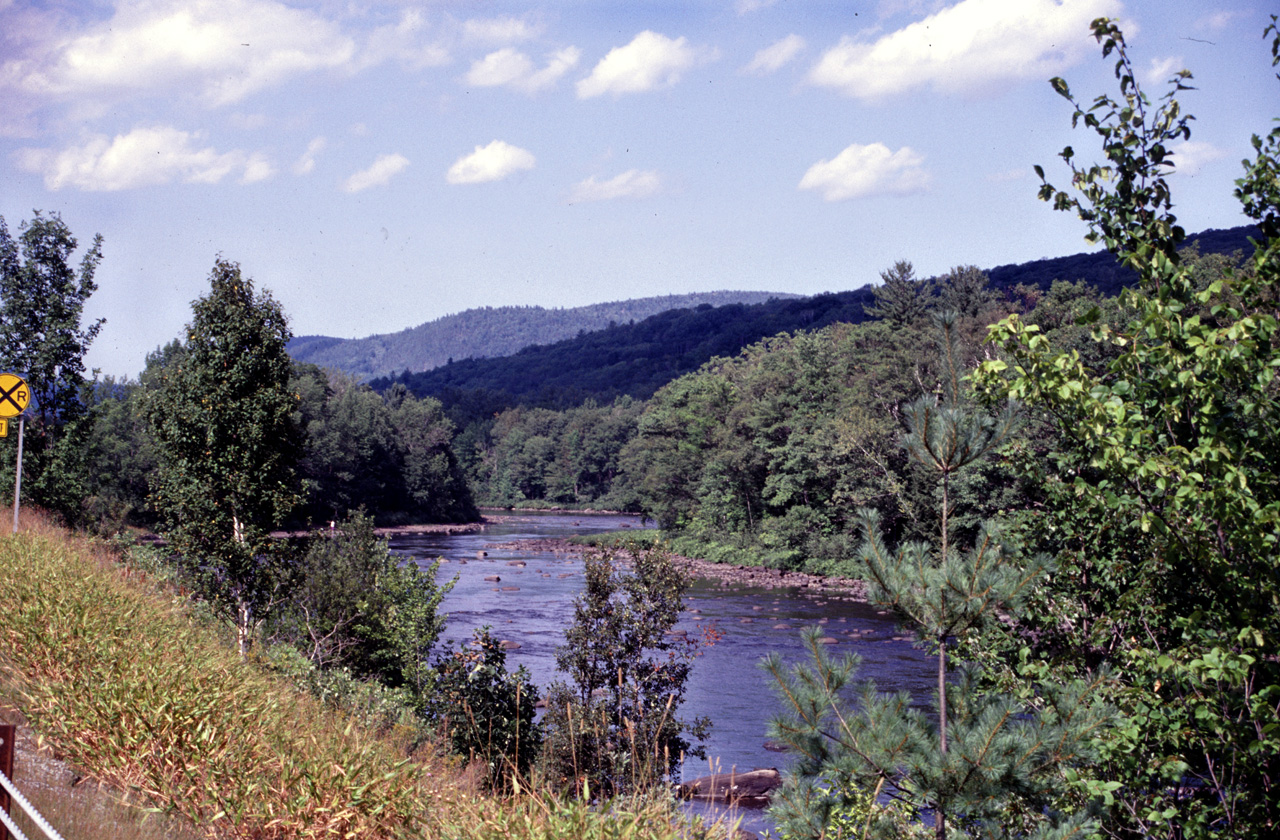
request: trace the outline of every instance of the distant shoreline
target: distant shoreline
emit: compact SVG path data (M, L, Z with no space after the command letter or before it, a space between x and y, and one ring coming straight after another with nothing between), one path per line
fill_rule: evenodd
M851 600L863 603L867 601L865 584L858 579L830 577L795 571L786 571L756 566L720 563L673 554L672 558L677 566L692 576L717 581L725 585L734 584L770 589L785 588L804 590L814 595L841 595ZM529 538L494 543L486 547L499 547L564 554L582 554L596 547L572 542L563 538Z
M605 509L561 507L547 507L525 508L490 506L481 505L478 509L482 511L490 511L502 516L513 516L525 514L537 514L541 513L556 514L599 515L624 516L642 518L642 514L624 511Z

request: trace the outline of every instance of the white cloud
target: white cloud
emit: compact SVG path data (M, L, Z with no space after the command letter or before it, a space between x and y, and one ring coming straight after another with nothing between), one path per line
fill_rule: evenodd
M1187 140L1176 144L1170 149L1174 166L1174 174L1189 176L1196 176L1206 164L1225 157L1225 151L1207 142Z
M363 67L373 66L387 60L393 60L410 69L414 70L445 65L451 61L449 50L441 44L428 40L427 21L420 11L411 9L404 11L398 23L375 28L368 37L358 64Z
M1186 68L1182 58L1177 56L1161 59L1151 59L1144 80L1145 84L1156 86L1165 84L1177 71Z
M990 88L999 82L1027 78L1041 79L1059 72L1095 47L1087 26L1095 18L1119 12L1120 0L964 0L873 42L846 37L825 53L809 73L812 84L831 87L855 98L874 100L919 87L929 86L942 91L967 91Z
M474 152L459 159L451 166L446 175L447 182L451 184L463 184L482 183L500 180L520 170L532 169L536 161L535 157L528 151L498 140L494 140L486 146L476 146Z
M639 33L628 45L612 49L595 67L589 76L577 82L577 96L585 99L607 93L618 94L647 91L676 84L684 72L694 66L699 59L699 52L688 45L685 38L672 39L664 35L647 30Z
M569 203L589 202L625 198L643 198L655 194L662 187L657 171L645 171L631 169L605 181L597 181L594 175L575 185L569 197Z
M482 87L495 86L508 86L530 93L551 87L579 61L581 53L576 47L568 47L549 55L547 65L541 70L536 70L531 60L524 54L513 48L508 47L489 54L473 63L465 78L468 84Z
M378 157L370 167L352 174L343 184L344 191L352 193L387 184L394 176L409 166L409 160L400 154L385 154Z
M795 34L791 34L768 47L762 49L756 53L752 61L743 68L744 72L759 75L765 75L775 72L795 58L807 46L804 38Z
M1211 29L1220 30L1228 26L1234 20L1245 16L1249 13L1242 10L1232 10L1234 11L1221 10L1214 13L1198 22L1200 26Z
M772 6L776 4L777 0L737 0L736 7L739 14L743 15L764 9Z
M166 184L178 180L189 183L217 183L234 171L241 170L243 183L261 180L274 172L264 156L237 150L221 154L211 147L199 148L200 135L169 127L136 128L130 133L109 138L105 135L94 135L83 144L59 152L47 149L22 149L17 154L18 165L24 170L41 174L48 189L55 190L70 187L91 191L114 191Z
M124 0L116 10L114 17L89 31L52 45L38 59L6 63L5 75L17 75L25 90L47 96L91 97L105 93L146 93L158 90L196 89L207 103L218 106L234 102L299 74L348 64L356 47L334 24L314 14L268 0L193 0L189 2L161 2L157 0Z
M251 154L245 164L244 173L241 178L241 183L246 184L256 183L272 177L275 173L275 168L265 156L260 153Z
M315 137L308 145L305 151L294 164L293 170L296 175L305 175L311 173L315 168L318 154L325 148L327 142L324 137Z
M866 145L852 144L831 160L820 161L809 168L798 185L798 189L814 189L820 191L826 201L837 201L876 195L917 193L927 189L930 178L923 166L923 157L908 147L893 151L879 142Z
M506 17L488 19L469 19L463 23L463 36L469 40L490 43L511 43L535 38L541 32L540 28L522 19Z

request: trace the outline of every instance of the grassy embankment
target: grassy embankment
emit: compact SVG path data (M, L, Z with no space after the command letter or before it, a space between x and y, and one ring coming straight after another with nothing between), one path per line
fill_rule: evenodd
M193 615L184 602L144 576L119 565L106 549L29 518L20 534L0 538L0 708L29 722L52 751L89 777L148 798L155 807L181 815L207 837L264 838L358 837L533 838L571 837L669 840L689 834L674 823L668 803L622 803L603 813L575 802L528 794L499 801L475 789L458 763L427 750L406 758L403 733L372 733L238 658L208 623Z

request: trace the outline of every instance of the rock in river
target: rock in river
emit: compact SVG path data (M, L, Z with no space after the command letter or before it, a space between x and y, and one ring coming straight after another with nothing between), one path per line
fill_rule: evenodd
M680 794L687 798L709 800L753 807L762 807L768 804L771 792L782 784L781 775L775 767L744 772L727 772L701 777L680 786Z

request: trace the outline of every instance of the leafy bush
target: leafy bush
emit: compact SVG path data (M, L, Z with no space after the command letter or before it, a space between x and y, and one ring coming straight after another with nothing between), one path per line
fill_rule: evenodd
M1059 154L1071 172L1067 191L1043 181L1039 196L1089 224L1088 241L1101 243L1139 276L1139 287L1124 294L1118 319L1086 313L1093 352L1079 350L1070 335L1010 316L990 331L1002 355L985 363L978 380L994 399L1018 398L1046 418L1057 435L1049 456L1031 463L1041 499L1024 517L1032 539L1060 556L1061 568L1018 621L992 625L968 647L1005 681L1043 673L1087 675L1110 665L1117 677L1107 688L1117 711L1099 742L1099 760L1078 786L1103 802L1101 833L1112 838L1273 838L1280 823L1280 659L1280 483L1277 479L1280 343L1275 296L1280 278L1280 126L1252 139L1255 157L1246 161L1235 194L1260 232L1252 258L1240 266L1207 263L1178 253L1185 236L1174 215L1170 151L1191 136L1191 116L1182 111L1177 97L1189 88L1190 72L1178 71L1157 101L1144 94L1122 31L1105 17L1092 24L1104 57L1114 57L1119 94L1076 99L1062 78L1052 84L1073 106L1072 123L1092 130L1101 142L1102 162L1091 163L1069 146ZM1274 14L1266 31L1274 65L1280 65L1280 33Z
M294 644L316 667L346 669L357 679L374 679L391 688L404 689L420 711L431 686L432 673L427 659L443 625L444 617L438 613L439 604L453 584L436 585L437 564L426 569L390 552L385 541L377 538L371 518L358 510L329 534L315 534L301 564L300 581L273 628L274 638Z
M421 721L417 716L413 696L405 688L389 688L376 681L358 679L346 668L321 669L294 647L287 644L270 645L262 654L261 662L269 670L289 680L292 684L334 709L348 714L365 727L375 731L386 731L398 726L417 731L421 729Z
M548 693L546 769L552 780L579 791L585 783L603 795L648 788L669 780L686 754L701 757L706 754L688 740L704 738L711 722L705 718L688 723L677 718L693 659L697 654L701 640L668 634L679 618L688 581L665 550L634 547L625 555L630 561L630 571L622 571L623 554L591 552L584 557L585 591L575 600L574 621L565 634L566 644L556 651L557 664L573 684L554 684Z
M486 768L485 781L491 788L508 790L516 788L515 779L526 778L541 745L541 730L534 722L537 691L523 666L514 672L507 671L505 649L491 636L487 627L477 630L471 647L465 645L439 661L434 695L429 706L431 716L448 736L454 752L471 760L483 762Z
M888 816L896 828L904 830L909 826L908 820L892 820L895 813L885 808L877 806L875 790L849 786L838 787L827 784L818 784L801 776L788 774L782 787L773 795L769 814L776 824L778 840L810 840L814 838L830 838L834 840L850 840L863 837L875 818L883 819Z

